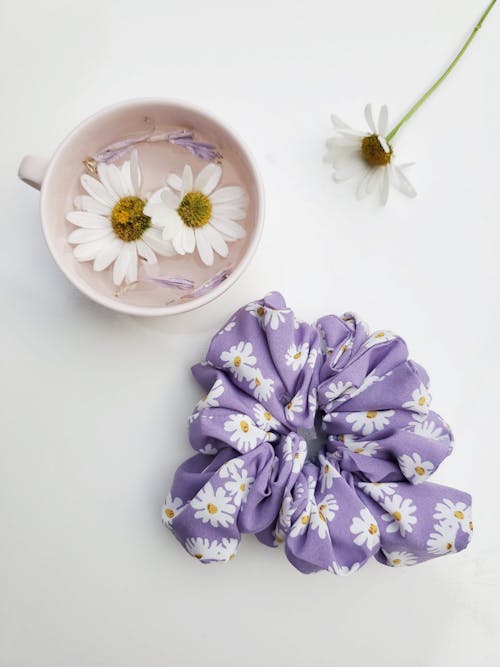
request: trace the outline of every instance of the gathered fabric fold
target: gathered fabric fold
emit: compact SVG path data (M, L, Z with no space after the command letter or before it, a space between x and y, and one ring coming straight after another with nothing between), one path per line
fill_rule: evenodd
M312 325L298 320L281 295L275 292L240 309L213 337L205 361L193 366L192 373L205 392L189 419L189 440L196 453L177 469L169 496L162 507L162 518L188 552L203 563L228 561L234 557L243 533L254 533L262 544L273 547L283 546L288 560L304 574L324 570L343 576L357 570L372 556L387 566L406 566L465 549L472 535L471 498L467 493L427 481L453 449L451 428L430 407L429 379L424 369L408 358L406 342L388 330L371 333L355 314L325 316Z

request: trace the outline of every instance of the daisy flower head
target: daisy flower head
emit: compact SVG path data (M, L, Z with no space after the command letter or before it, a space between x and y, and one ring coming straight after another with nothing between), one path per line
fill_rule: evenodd
M159 191L159 201L147 206L145 212L162 231L163 239L171 241L177 254L190 254L197 250L201 260L207 267L214 263L214 252L223 257L227 257L228 251L227 242L232 242L244 237L246 233L244 227L239 223L246 218L247 195L241 186L228 186L217 188L222 175L222 169L218 164L209 163L195 177L192 169L189 165L185 165L181 176L171 173L167 179L167 185Z
M378 189L382 205L387 202L391 185L409 197L416 197L416 192L404 173L405 168L410 165L396 165L393 148L387 138L389 116L387 106L382 106L376 123L373 117L371 105L365 106L365 117L368 127L368 131L356 130L352 128L335 115L330 116L337 135L327 141L328 154L327 159L332 165L334 169L333 179L337 182L345 181L353 177L358 177L357 196L359 200Z
M78 210L69 212L66 216L67 221L78 228L68 236L68 242L75 246L72 253L79 262L93 261L93 270L99 272L113 265L113 283L118 286L124 281L131 283L137 281L139 257L151 264L157 264L156 254L167 256L175 256L175 251L170 241L164 239L160 231L154 227L151 217L145 211L149 203L146 198L140 194L142 177L136 149L131 154L130 160L125 161L120 168L114 164L97 163L97 178L84 173L81 177L81 185L87 194L76 197L74 204Z

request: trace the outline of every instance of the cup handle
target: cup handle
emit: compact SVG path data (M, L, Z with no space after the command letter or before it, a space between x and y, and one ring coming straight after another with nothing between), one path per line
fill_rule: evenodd
M18 176L22 181L40 191L49 161L46 159L30 155L26 155L22 160L18 169Z

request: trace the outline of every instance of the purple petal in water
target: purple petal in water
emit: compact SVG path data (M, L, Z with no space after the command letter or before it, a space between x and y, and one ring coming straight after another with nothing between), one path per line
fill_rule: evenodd
M179 277L163 276L159 276L157 277L148 277L144 279L144 282L150 282L161 285L167 287L172 287L183 290L189 290L194 288L194 283L192 280Z
M152 135L152 129L113 143L107 146L92 156L97 162L111 163L116 161L125 155L136 145L145 141Z
M172 144L181 146L201 159L209 162L213 162L222 159L222 156L214 145L208 143L195 140L192 132L184 131L169 134L168 141Z
M195 289L190 293L189 297L197 297L205 294L220 284L227 279L231 271L231 266L223 269L203 283Z

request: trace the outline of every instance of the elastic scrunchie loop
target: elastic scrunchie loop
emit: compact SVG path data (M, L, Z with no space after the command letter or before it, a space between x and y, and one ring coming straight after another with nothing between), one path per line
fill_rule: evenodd
M466 548L473 530L469 494L426 481L452 451L452 434L439 415L431 411L427 372L409 359L405 341L386 330L369 334L366 325L354 315L322 317L314 326L298 321L279 293L273 293L239 310L213 338L205 361L193 367L193 374L206 393L189 419L189 439L196 454L179 466L161 517L190 554L202 562L227 561L234 556L242 533L254 533L266 546L284 545L288 560L304 573L325 570L342 575L354 572L372 556L390 566L410 565ZM323 439L318 453L309 457L305 437L316 427Z

